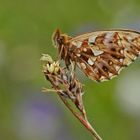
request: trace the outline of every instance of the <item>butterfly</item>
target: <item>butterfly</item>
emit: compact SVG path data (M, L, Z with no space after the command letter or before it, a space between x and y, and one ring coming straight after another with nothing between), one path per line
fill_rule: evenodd
M122 69L126 67L132 63L140 54L140 32L129 30L117 29L119 30L112 30L98 31L86 33L78 36L72 37L62 33L58 28L54 33L53 36L53 40L54 44L58 49L59 54L60 58L64 60L67 67L73 62L84 72L86 76L95 81L96 81L100 82L109 80L118 75Z

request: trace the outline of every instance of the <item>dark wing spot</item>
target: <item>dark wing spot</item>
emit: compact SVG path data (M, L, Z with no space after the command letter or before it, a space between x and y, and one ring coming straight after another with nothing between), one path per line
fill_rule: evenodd
M113 47L112 46L111 51L115 51L114 52L117 50Z
M107 67L103 65L102 69L107 72L108 70L108 68Z

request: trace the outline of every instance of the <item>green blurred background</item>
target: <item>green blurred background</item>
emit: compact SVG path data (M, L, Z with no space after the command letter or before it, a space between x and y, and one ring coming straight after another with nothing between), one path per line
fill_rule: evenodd
M55 48L52 45L51 37L53 32L56 28L60 28L63 32L72 36L91 31L114 28L126 28L140 30L140 0L134 0L69 0L71 1L62 0L0 0L0 140L81 140L92 140L91 135L86 130L73 116L66 108L55 94L45 94L41 92L42 87L49 86L49 84L45 79L42 70L40 59L42 53L48 53L55 57L57 53ZM84 101L89 120L93 126L103 138L103 140L140 140L140 58L135 63L125 70L116 78L110 81L99 84L85 78L79 73L79 77L85 85Z

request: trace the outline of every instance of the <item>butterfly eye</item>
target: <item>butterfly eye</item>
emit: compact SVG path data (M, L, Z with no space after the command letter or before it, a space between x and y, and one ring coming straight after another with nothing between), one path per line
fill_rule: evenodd
M57 39L58 44L63 44L64 40L64 36L63 38L62 36Z
M61 41L60 42L61 38L60 40L61 36L60 37L61 33L59 29L57 29L54 33L52 37L53 41L55 47L58 47Z
M54 38L54 46L58 47L63 44L64 40L63 37L59 36L61 37L58 37Z

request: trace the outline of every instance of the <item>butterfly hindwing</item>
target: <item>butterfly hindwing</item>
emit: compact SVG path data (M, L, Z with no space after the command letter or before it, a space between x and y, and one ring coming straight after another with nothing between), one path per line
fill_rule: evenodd
M73 38L70 41L71 46L75 46L74 52L73 53L75 56L74 62L75 60L77 64L88 77L93 80L98 81L103 81L111 79L119 74L122 69L130 64L139 56L140 52L140 33L134 31L124 30L116 30L112 31L101 31L84 34Z

